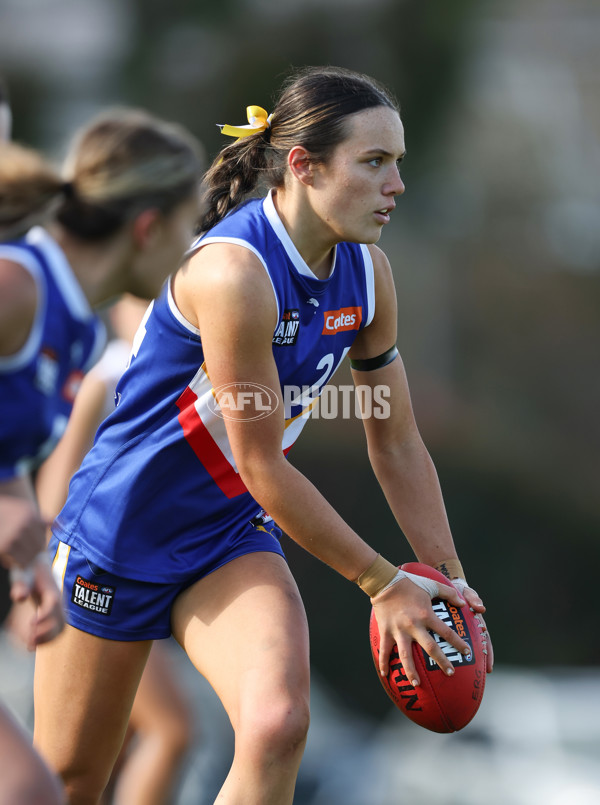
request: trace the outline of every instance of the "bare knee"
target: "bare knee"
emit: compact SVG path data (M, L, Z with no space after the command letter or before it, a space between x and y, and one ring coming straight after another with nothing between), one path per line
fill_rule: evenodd
M80 769L67 768L58 769L58 773L63 783L67 795L66 800L70 805L97 805L100 801L105 788L108 783L108 778L104 778L100 779L97 774L91 772L87 774Z
M293 760L304 751L310 720L308 701L302 697L294 700L286 699L265 703L263 707L258 706L246 720L240 734L236 731L236 745L243 741L245 750L257 755L264 762Z

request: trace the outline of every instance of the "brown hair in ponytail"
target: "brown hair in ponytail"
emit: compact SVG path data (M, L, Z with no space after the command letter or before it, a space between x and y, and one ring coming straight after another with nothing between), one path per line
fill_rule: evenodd
M49 213L52 206L63 194L63 180L55 169L33 150L11 142L0 143L0 239L18 236L31 226L43 220Z
M207 209L200 226L201 231L207 231L249 196L261 182L272 187L282 187L287 166L287 156L292 147L300 144L308 150L314 163L326 163L335 147L348 136L346 117L362 110L383 105L399 111L398 103L387 89L368 76L338 67L308 67L295 72L285 82L270 119L270 128L239 140L225 147L214 161L205 178L205 198Z
M109 237L142 210L153 207L166 214L196 191L202 178L203 154L199 142L182 127L161 120L142 110L118 108L104 112L76 135L65 162L65 177L60 177L34 152L10 145L10 154L0 147L0 238L4 229L21 226L21 233L32 224L32 214L49 214L48 204L59 197L62 203L52 210L59 223L80 238L93 241Z

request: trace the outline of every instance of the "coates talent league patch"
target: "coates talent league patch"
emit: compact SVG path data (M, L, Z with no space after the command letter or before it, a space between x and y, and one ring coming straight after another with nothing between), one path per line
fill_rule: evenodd
M114 587L103 585L93 581L87 580L78 574L73 586L71 600L74 604L86 610L109 616L111 612L115 591Z
M275 331L272 341L273 344L282 346L293 345L297 342L300 320L299 309L285 309L283 313L282 318Z

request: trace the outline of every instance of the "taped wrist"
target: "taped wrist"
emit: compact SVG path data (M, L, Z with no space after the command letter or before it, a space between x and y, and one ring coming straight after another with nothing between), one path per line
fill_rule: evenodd
M355 581L358 585L371 599L384 590L395 578L398 572L398 568L379 554L373 562Z
M454 558L446 559L435 565L434 567L449 579L461 578L466 579L465 573L459 560Z
M465 579L460 577L452 578L452 583L462 597L464 597L464 589L469 587L469 585Z
M399 568L396 573L395 577L378 593L378 597L399 581L403 579L407 579L423 590L433 599L439 595L440 588L437 582L424 576L422 576L405 571ZM372 598L372 602L376 604L376 598Z

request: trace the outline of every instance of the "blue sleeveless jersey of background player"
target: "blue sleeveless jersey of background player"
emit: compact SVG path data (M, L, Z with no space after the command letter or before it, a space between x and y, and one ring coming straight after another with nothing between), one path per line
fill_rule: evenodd
M217 567L221 556L246 552L242 544L252 521L260 528L260 508L250 495L238 473L225 428L226 406L219 407L206 369L199 332L178 311L167 283L160 298L150 305L134 341L130 363L117 387L117 407L98 430L95 444L71 482L68 500L53 528L59 540L80 549L87 558L105 570L134 580L172 582L187 579L194 568ZM270 278L278 309L278 322L273 335L273 352L286 404L283 452L289 451L310 415L313 402L349 350L359 330L372 320L374 309L374 285L372 261L366 246L344 243L337 245L333 269L326 281L316 278L299 254L278 217L271 196L249 202L226 217L195 244L192 251L212 242L231 242L247 247L261 260ZM275 396L264 390L266 403ZM231 389L231 393L242 392L254 389Z
M100 355L105 341L104 327L92 311L61 249L44 229L35 226L24 238L0 244L0 258L15 262L25 267L35 280L38 297L35 319L27 341L16 354L0 358L0 480L6 480L30 472L50 453L65 428L81 377Z

